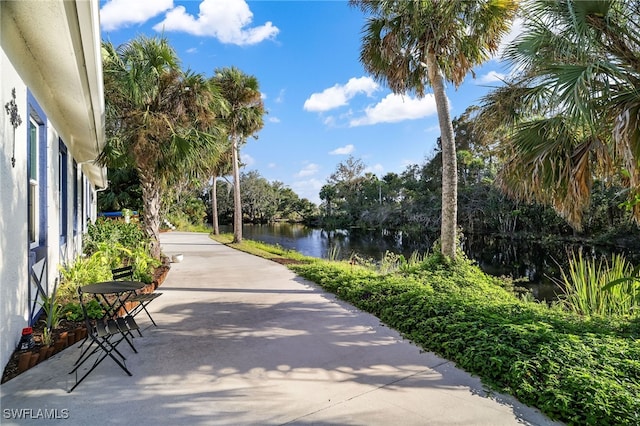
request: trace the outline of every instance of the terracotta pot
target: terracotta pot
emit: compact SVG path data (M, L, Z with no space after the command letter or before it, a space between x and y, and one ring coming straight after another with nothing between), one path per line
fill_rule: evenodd
M74 332L75 336L75 342L78 342L84 338L83 332L83 328L79 327L77 328L76 328Z
M48 358L52 356L54 352L55 348L55 347L50 345L50 346L47 347L46 358Z
M36 365L39 359L39 354L37 353L32 353L30 359L29 364L29 368L30 368Z
M21 354L20 353L18 364L18 371L21 373L28 369L31 358L31 352L25 352Z
M63 348L67 346L68 332L66 331L64 331L60 333L58 339L64 341L64 345Z
M68 333L67 340L67 346L72 346L76 341L76 336L74 332L70 332L72 333Z
M47 352L49 348L49 346L41 346L39 352L39 357L40 361L47 359Z
M66 348L66 337L64 340L60 339L56 340L54 347L55 348L54 352L57 353Z

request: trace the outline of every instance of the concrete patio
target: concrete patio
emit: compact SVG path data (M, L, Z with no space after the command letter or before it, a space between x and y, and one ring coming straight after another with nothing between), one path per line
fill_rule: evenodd
M175 264L159 290L164 294L148 306L159 327L153 327L144 314L136 317L145 328L144 337L134 339L138 354L121 344L132 377L127 376L112 360L106 359L74 392L67 393L76 378L68 374L79 350L71 347L1 386L2 425L59 423L69 425L132 423L138 425L176 424L187 425L297 424L342 425L546 425L555 424L537 411L503 395L487 396L479 380L456 368L453 364L430 353L425 353L371 316L361 312L296 275L280 264L245 254L212 241L206 234L172 232L162 235L163 251L168 255L183 253L184 261Z

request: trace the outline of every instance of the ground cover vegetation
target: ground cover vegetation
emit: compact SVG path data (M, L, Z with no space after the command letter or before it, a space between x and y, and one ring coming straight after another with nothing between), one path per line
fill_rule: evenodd
M640 417L640 301L623 314L600 315L596 314L583 315L575 312L562 301L552 306L516 297L513 291L513 283L485 274L460 252L455 263L448 261L437 252L426 256L413 256L409 259L390 253L378 261L330 261L306 257L282 248L245 240L242 244L230 246L287 264L297 273L359 308L375 315L383 322L426 350L435 352L467 371L477 375L491 388L514 395L522 402L540 409L550 417L570 424L601 425L636 425ZM232 241L231 235L213 238L225 243ZM290 258L291 262L283 262L281 258Z

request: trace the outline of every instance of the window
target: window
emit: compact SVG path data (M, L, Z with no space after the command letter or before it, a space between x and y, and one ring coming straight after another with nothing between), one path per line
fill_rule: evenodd
M78 188L79 188L79 182L80 176L78 172L78 164L74 159L73 164L73 211L73 232L75 237L78 233L79 229L79 204L80 204Z
M28 158L27 171L29 179L28 202L28 230L30 246L38 245L39 241L39 212L38 208L39 202L39 190L38 186L39 166L39 152L38 147L39 143L40 125L31 117L29 121L27 146L28 152Z
M68 212L68 161L67 148L61 140L59 141L58 164L58 185L59 207L59 219L60 243L63 244L66 242L67 234Z

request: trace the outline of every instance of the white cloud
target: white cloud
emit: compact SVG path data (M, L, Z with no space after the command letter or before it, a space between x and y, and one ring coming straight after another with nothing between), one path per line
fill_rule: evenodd
M197 53L198 51L198 49L196 48L190 48L185 51L190 54Z
M319 93L313 93L305 102L303 108L307 111L313 111L318 112L327 111L342 106L347 105L348 101L360 93L364 93L369 97L380 87L371 77L361 77L359 78L352 78L344 85L337 84Z
M310 163L306 165L305 166L305 167L296 174L296 177L303 177L315 175L319 170L319 165L314 163Z
M276 99L275 100L276 103L280 103L284 102L285 90L286 89L281 89Z
M240 155L240 159L243 164L245 167L249 167L256 163L255 159L248 154L244 153L241 153Z
M485 84L497 82L502 82L505 80L506 76L505 74L494 71L491 71L477 79L477 83L475 84Z
M404 96L391 93L374 106L370 106L365 109L365 115L358 118L351 119L349 125L353 127L365 125L370 125L378 123L392 123L406 120L417 119L432 115L437 113L435 101L433 94L428 94L421 99Z
M269 117L268 120L269 122L274 123L279 123L282 121L277 117Z
M313 178L313 179L297 181L293 182L290 186L294 192L302 198L306 198L312 202L316 204L320 204L319 192L324 184L324 182L318 179Z
M184 32L198 36L208 36L217 38L222 43L241 45L252 45L274 37L279 33L279 29L269 22L259 26L251 26L253 14L245 0L204 0L200 3L198 17L188 14L184 6L178 6L168 12L164 20L153 27L157 31L171 31Z
M277 164L272 162L270 163L269 163L267 167L272 169L277 167Z
M330 127L334 126L336 124L336 120L334 116L328 116L323 120L323 124Z
M155 0L151 1L143 0L134 1L130 0L111 0L106 2L100 10L100 22L103 31L113 31L118 29L136 24L140 24L168 10L173 8L173 0Z
M329 152L330 155L348 155L354 152L355 148L353 144L348 144L347 146L341 147Z
M500 43L497 54L495 55L494 59L499 59L503 54L508 44L515 40L523 31L523 22L522 18L516 18L513 22L509 33L503 37Z
M366 173L372 173L378 176L379 177L381 177L384 171L384 166L378 163L372 166L366 167L364 171Z

